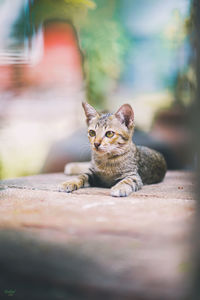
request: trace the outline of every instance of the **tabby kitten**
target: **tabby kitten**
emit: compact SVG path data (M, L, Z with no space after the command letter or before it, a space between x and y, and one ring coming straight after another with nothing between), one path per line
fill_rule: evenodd
M86 115L86 119L88 127L88 135L92 151L92 158L90 163L71 163L65 166L65 174L69 175L82 174L67 181L62 184L62 190L69 192L76 190L82 187L90 186L111 187L111 195L115 197L124 197L142 188L143 184L151 184L160 182L164 178L166 171L166 163L164 157L160 153L149 148L135 145L132 141L132 137L134 129L134 112L129 104L122 105L116 113L99 114L92 106L87 103L82 103Z

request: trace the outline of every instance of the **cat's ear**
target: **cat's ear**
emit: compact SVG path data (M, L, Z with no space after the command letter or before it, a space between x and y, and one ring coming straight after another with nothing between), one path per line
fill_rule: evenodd
M123 123L128 127L126 128L130 128L133 127L134 123L134 113L132 108L129 104L125 104L121 106L115 114L116 118L122 123Z
M85 112L86 117L86 121L88 125L90 121L90 120L98 116L99 116L99 115L95 109L89 104L86 102L82 102L82 105Z

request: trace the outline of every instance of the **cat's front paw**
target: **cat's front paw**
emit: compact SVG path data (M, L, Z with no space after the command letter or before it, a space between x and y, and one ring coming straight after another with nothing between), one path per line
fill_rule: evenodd
M73 180L69 180L65 182L63 182L60 186L59 191L61 191L69 193L73 191L78 189L80 186L80 182L76 180L75 180L71 179Z
M122 183L119 183L117 184L111 188L111 196L116 197L125 197L131 194L133 191L132 187L130 185Z

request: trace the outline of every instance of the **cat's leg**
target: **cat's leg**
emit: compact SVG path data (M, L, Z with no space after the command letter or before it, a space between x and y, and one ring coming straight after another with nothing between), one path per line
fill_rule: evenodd
M138 173L134 174L129 175L120 181L115 185L111 188L111 195L115 197L125 197L129 195L133 192L135 192L140 189L142 188L143 184L141 179Z
M79 174L88 173L89 170L91 166L91 162L74 162L66 164L64 170L64 174L69 175L75 175Z
M73 177L72 178L67 180L67 181L62 183L59 190L62 191L69 193L80 188L89 186L88 180L89 178L90 177L86 174L81 174L81 175Z

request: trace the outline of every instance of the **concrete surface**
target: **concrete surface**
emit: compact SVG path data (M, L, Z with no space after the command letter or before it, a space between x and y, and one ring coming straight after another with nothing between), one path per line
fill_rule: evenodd
M1 284L2 288L10 282L12 287L17 286L18 294L21 298L38 299L130 299L138 300L143 299L161 300L168 299L178 299L183 294L186 286L185 277L188 273L190 244L189 240L195 208L195 196L194 191L195 177L191 172L168 172L165 179L162 183L148 186L126 198L114 198L109 195L109 189L95 188L89 188L81 189L70 194L58 191L58 184L66 180L67 175L59 174L50 174L19 178L0 182L0 262L6 275ZM51 283L44 291L47 281ZM24 265L22 273L21 265Z

